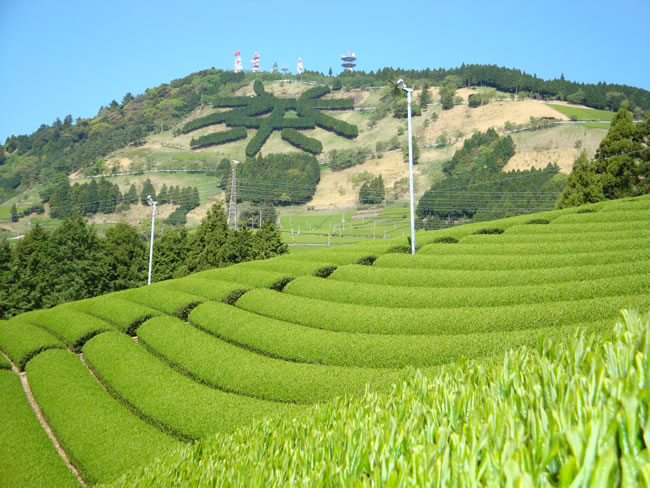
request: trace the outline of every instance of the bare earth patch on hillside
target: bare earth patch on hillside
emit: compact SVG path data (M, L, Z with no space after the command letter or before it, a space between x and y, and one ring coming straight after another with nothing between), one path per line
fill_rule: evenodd
M391 189L396 181L408 176L408 165L403 161L401 152L385 154L383 158L367 160L364 164L336 172L328 171L321 175L321 179L313 199L307 204L318 209L328 208L332 205L338 208L348 208L357 204L360 185L354 185L351 178L366 171L375 176L382 175L386 189ZM415 173L419 175L419 170L416 165Z

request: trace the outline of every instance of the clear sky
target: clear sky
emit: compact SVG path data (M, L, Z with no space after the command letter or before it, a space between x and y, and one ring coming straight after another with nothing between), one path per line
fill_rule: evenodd
M295 72L299 56L308 70L340 72L340 55L352 50L358 56L358 68L368 71L387 66L409 68L452 68L468 62L518 68L546 79L564 76L572 81L620 83L650 89L649 36L650 0L548 0L540 2L463 0L459 2L426 0L376 1L307 0L221 1L112 0L101 2L94 0L0 0L0 142L8 136L34 132L43 123L51 124L58 116L89 117L113 99L120 101L127 91L135 95L149 88L209 67L232 69L235 49L241 50L243 65L248 68L254 51L259 51L262 69L269 71L275 61Z

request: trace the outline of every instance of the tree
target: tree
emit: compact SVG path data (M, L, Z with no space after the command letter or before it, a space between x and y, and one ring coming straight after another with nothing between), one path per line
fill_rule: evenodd
M50 294L52 283L48 280L49 271L52 266L52 256L50 252L49 234L37 223L26 233L24 238L18 241L13 252L12 275L11 280L15 284L13 300L14 307L11 314L45 307L47 302L46 297Z
M231 164L229 159L223 158L218 164L216 170L217 186L220 188L225 190L230 180L231 174Z
M197 228L191 240L190 247L186 262L189 271L200 271L221 266L225 264L224 255L222 248L226 242L229 232L226 215L221 207L216 203L208 212Z
M147 196L150 195L153 200L156 200L155 190L149 178L147 178L143 184L143 187L140 196L140 200L143 205L148 205Z
M138 202L138 197L136 188L134 184L131 184L128 191L127 192L124 196L123 201L125 207L127 207Z
M157 197L157 203L161 205L169 203L169 198L167 185L165 184L164 183Z
M144 240L138 233L135 227L124 223L118 223L106 231L105 237L102 242L103 254L103 267L106 273L105 277L109 282L110 291L116 291L133 287L141 286L146 283L148 268L148 257L147 248Z
M559 209L582 205L588 203L594 203L605 199L602 183L596 174L593 166L589 163L586 151L584 149L574 163L571 173L568 178L564 189L557 206Z
M134 99L133 94L132 96L131 92L127 92L124 96L122 100L122 105L126 105L127 104Z
M170 228L167 228L160 237L155 240L154 245L154 254L155 258L152 267L152 281L160 281L175 278L179 278L188 274L188 269L185 263L188 255L190 243L186 229L182 228L178 230Z
M406 98L400 98L393 104L393 113L395 118L407 118L408 114L408 102ZM412 116L421 116L422 110L420 106L412 103L411 108Z
M337 91L337 90L341 90L342 86L342 83L340 79L336 78L332 83L332 90Z
M331 76L332 78L332 73L333 73L332 69L330 66L328 73L330 78Z
M419 99L418 104L423 110L425 108L427 104L431 103L432 101L431 95L429 91L429 85L428 83L424 83Z
M10 210L10 218L11 222L18 222L19 219L17 211L16 203L14 202L11 207Z
M417 164L419 161L420 153L420 149L417 142L415 135L412 135L412 146L413 160L413 164ZM409 160L409 154L408 137L402 145L403 161L408 162Z

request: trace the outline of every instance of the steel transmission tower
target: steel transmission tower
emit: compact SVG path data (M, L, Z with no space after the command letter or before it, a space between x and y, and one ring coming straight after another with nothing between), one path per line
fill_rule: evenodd
M232 168L232 177L231 186L230 201L229 205L227 222L230 228L237 229L237 200L236 177L236 168Z

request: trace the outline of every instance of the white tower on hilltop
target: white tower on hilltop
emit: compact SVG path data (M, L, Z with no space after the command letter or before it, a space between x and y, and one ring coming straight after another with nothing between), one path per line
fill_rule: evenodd
M235 52L234 71L236 73L238 73L242 71L240 50L236 50Z
M301 75L303 71L303 66L302 59L299 57L298 61L297 70L298 75Z
M259 61L260 57L258 53L256 52L255 51L253 58L250 62L252 63L253 68L253 72L257 72L259 68Z

